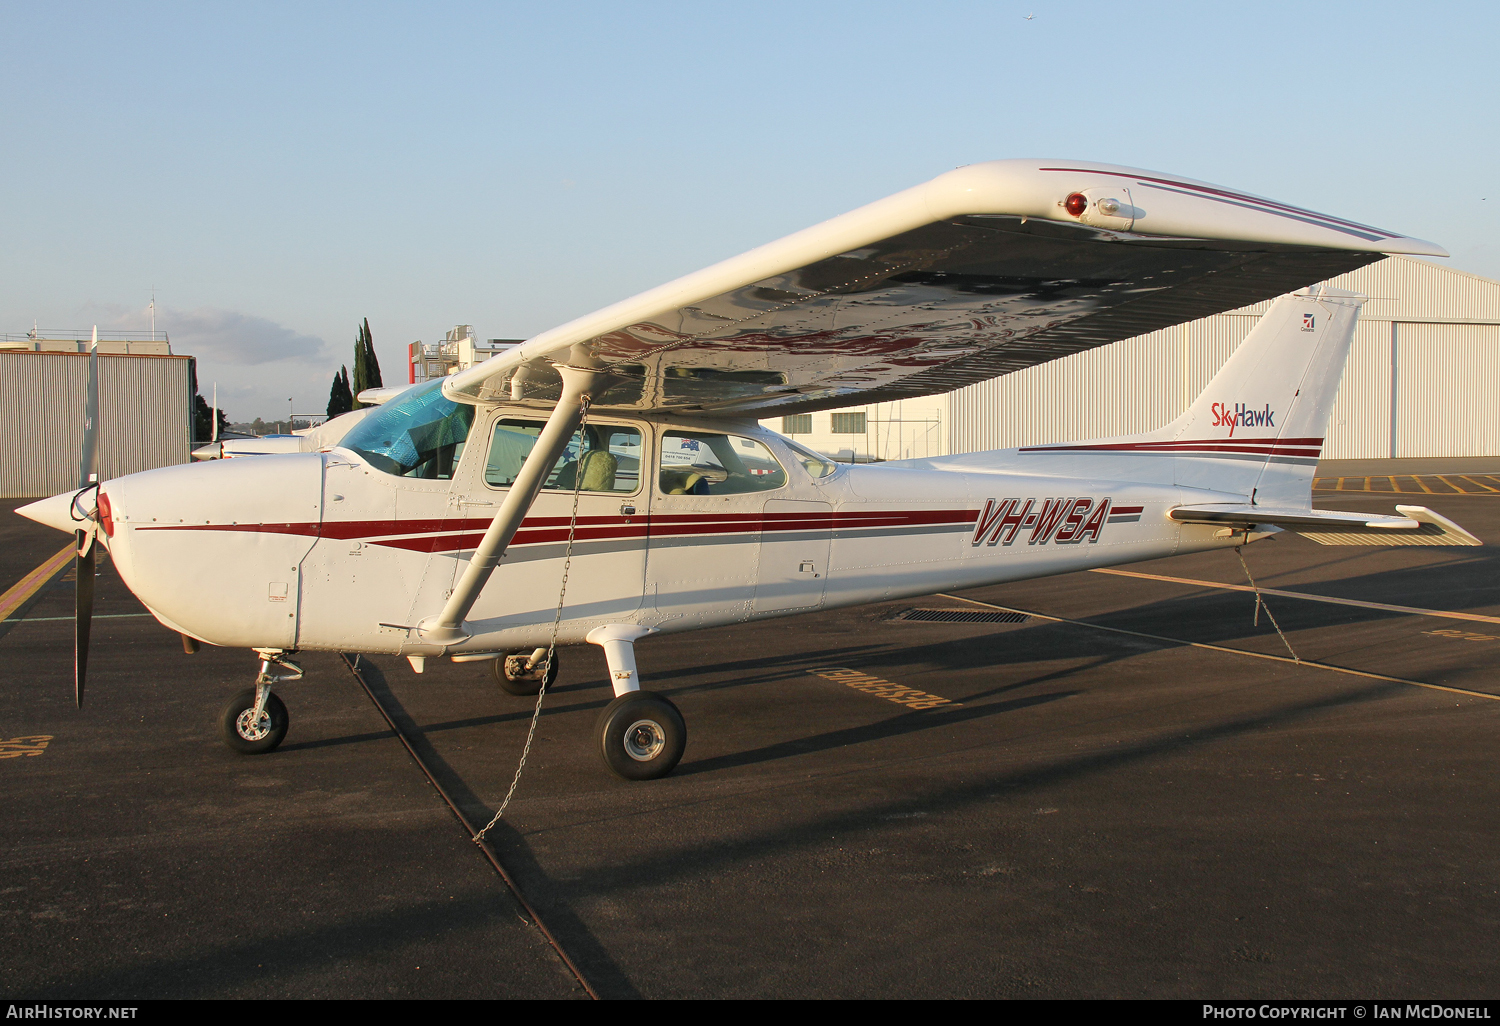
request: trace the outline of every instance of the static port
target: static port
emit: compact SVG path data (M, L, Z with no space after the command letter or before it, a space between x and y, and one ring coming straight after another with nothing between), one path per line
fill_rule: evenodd
M1067 197L1064 202L1064 206L1068 213L1076 217L1081 216L1085 211L1088 205L1088 199L1081 193L1075 192Z

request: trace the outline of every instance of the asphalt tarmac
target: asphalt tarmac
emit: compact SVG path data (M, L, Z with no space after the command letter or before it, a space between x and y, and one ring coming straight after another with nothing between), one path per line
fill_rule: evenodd
M601 997L1493 997L1500 988L1500 789L1495 772L1500 624L1274 597L1266 601L1300 658L1455 691L1188 645L1186 641L1282 657L1288 649L1249 594L1136 577L1087 573L963 593L968 599L1082 622L952 623L891 619L908 608L990 609L943 596L645 640L637 648L644 684L677 702L689 725L688 753L672 777L644 784L614 779L593 749L593 720L610 698L598 649L568 649L516 799L492 837L499 860ZM136 604L106 564L100 582L86 709L72 707L70 582L58 579L0 628L0 740L50 737L39 754L0 758L0 993L7 997L585 997L584 991L467 836L337 655L308 654L308 678L281 688L292 722L285 744L271 756L239 757L218 740L220 708L255 675L251 653L207 648L193 656ZM363 659L366 678L441 784L472 820L487 820L510 785L531 705L500 692L481 666L433 662L417 677L400 658ZM1496 548L1328 548L1285 534L1245 550L1250 569L1267 588L1500 618ZM59 550L67 539L12 515L0 503L0 591ZM1428 502L1493 545L1500 542L1500 495L1428 495ZM1245 583L1233 552L1134 564L1129 571L1230 584ZM837 671L851 669L952 701L911 711ZM1319 493L1319 506L1390 512L1392 496Z

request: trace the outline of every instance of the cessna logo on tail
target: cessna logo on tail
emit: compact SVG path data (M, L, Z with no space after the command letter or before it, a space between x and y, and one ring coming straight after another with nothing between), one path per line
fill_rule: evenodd
M1247 408L1243 403L1237 403L1231 408L1228 404L1215 403L1210 406L1213 417L1213 426L1219 427L1228 426L1232 438L1235 427L1275 427L1274 420L1275 413L1268 404L1258 410Z
M1045 544L1051 541L1061 544L1076 544L1084 541L1097 542L1110 511L1112 500L1107 497L1096 502L1092 497L1042 498L987 499L976 523L971 545L1012 545L1023 532L1029 531L1026 541L1029 545Z

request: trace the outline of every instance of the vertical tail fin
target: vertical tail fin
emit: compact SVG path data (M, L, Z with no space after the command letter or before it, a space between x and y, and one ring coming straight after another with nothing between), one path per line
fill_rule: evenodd
M1278 298L1184 415L1151 436L1169 444L1176 454L1176 484L1244 495L1261 505L1309 506L1311 484L1364 296L1318 285L1311 290Z

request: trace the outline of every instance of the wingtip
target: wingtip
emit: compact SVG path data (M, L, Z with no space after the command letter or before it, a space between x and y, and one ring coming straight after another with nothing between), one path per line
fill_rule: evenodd
M1424 240L1409 238L1402 238L1383 251L1389 254L1395 255L1418 256L1440 258L1448 258L1452 255L1441 246Z

